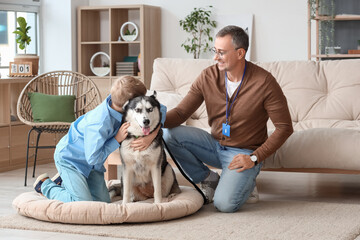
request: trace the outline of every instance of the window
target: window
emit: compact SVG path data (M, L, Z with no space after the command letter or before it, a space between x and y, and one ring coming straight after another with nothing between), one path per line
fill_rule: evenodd
M26 51L27 54L39 54L38 50L39 48L39 29L38 24L39 3L34 3L27 1L21 0L23 1L12 1L11 4L0 4L0 70L1 76L7 76L9 72L9 62L13 62L14 58L16 54L21 54L25 53L24 50L21 50L16 42L16 34L12 33L14 32L18 26L16 21L17 17L24 17L31 28L28 33L31 38L31 43L27 46ZM29 2L29 4L25 3Z

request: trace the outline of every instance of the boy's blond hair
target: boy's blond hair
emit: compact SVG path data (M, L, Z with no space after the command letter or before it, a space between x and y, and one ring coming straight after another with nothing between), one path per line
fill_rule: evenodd
M121 107L129 100L133 98L138 96L142 96L146 94L147 90L144 84L138 79L131 76L123 76L119 78L113 83L113 84L110 91L112 103L119 107Z

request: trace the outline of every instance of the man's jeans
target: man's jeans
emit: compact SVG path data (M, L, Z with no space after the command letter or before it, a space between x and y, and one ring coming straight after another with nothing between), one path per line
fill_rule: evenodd
M189 177L196 183L203 181L209 174L209 168L204 163L213 167L222 169L220 180L214 195L214 205L220 212L235 212L245 203L255 186L255 181L261 169L262 163L252 168L239 173L234 170L229 170L228 166L235 155L240 154L250 155L253 151L252 150L223 146L207 132L198 128L186 126L180 126L172 129L163 129L163 137L171 153L178 162Z

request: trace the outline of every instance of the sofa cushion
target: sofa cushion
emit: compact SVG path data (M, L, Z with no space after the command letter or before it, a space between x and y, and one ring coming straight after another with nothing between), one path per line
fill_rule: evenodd
M264 161L263 168L327 168L332 169L355 170L360 169L360 161L357 161L358 156L360 156L360 148L354 146L360 146L360 130L350 129L322 128L317 128L315 129L306 129L308 130L294 132L281 147L277 152Z
M287 98L290 112L294 125L295 130L298 130L319 127L324 127L341 128L345 126L359 126L360 122L360 104L356 104L360 90L360 71L358 70L360 65L360 60L355 60L319 61L321 62L305 61L273 62L265 63L256 63L260 66L272 73L280 85L284 93ZM297 129L296 124L300 124Z
M202 70L209 66L213 65L215 62L209 59L187 59L159 58L154 61L153 72L151 83L150 90L155 90L159 93L160 92L164 92L172 94L176 94L182 98L185 97L190 88L191 85L200 74ZM191 117L185 124L203 128L209 128L207 118L207 114L204 102L195 112ZM170 100L171 95L166 96L162 96L162 99L158 97L159 101L166 106L166 100L161 100L165 98Z
M150 90L153 90L167 92L175 92L179 94L183 97L186 95L191 85L200 74L202 70L211 65L215 63L213 60L205 59L185 59L163 58L155 59L153 67L153 73L151 83Z
M167 111L168 111L175 107L179 104L182 99L182 96L176 93L164 92L157 92L157 96L156 97L159 102L167 107Z
M183 124L188 125L189 125L201 128L202 128L210 133L211 129L208 124L207 113L206 114L205 104L202 104L198 110ZM183 98L182 96L176 93L172 92L173 93L167 92L157 92L157 98L159 102L167 107L167 111L168 111L172 109L178 105Z

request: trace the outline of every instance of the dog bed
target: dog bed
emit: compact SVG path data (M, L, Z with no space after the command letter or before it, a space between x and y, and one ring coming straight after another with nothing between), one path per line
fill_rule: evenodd
M78 224L112 224L128 222L150 222L161 221L179 218L192 214L199 210L203 204L203 198L198 191L191 187L181 186L182 193L167 198L163 198L163 202L155 205L152 198L147 200L134 203L129 203L122 207L121 201L116 201L111 203L84 201L65 203L55 200L50 200L35 192L29 192L23 193L16 197L12 204L19 214L25 216L44 221L65 223Z

